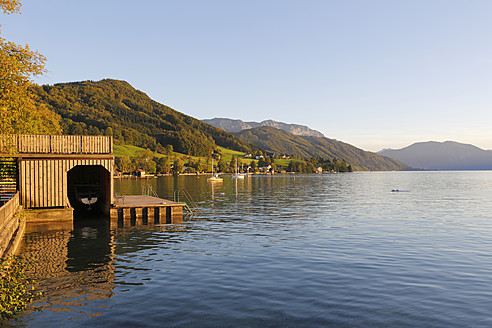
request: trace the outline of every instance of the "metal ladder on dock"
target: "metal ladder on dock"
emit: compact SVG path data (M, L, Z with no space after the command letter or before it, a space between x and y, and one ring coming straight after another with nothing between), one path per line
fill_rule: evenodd
M142 190L141 194L147 196L151 196L159 198L153 187L149 184L143 184L142 186Z
M194 216L200 214L202 214L200 210L196 204L193 200L191 196L187 191L186 189L176 189L174 192L174 202L180 202L179 198L181 193L183 194L186 200L184 208L188 213L189 215ZM192 207L189 206L190 203Z

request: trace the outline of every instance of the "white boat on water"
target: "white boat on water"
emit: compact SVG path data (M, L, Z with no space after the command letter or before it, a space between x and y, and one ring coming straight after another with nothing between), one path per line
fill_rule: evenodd
M217 174L213 174L212 177L208 178L207 181L210 182L223 182L223 178L222 178ZM214 172L213 157L212 158L212 173Z
M236 157L235 169L235 173L232 177L232 178L237 179L243 179L245 178L245 174L241 173L238 173L237 159Z
M221 182L223 181L223 177L222 179L218 174L216 174L211 177L207 179L207 181L212 182Z

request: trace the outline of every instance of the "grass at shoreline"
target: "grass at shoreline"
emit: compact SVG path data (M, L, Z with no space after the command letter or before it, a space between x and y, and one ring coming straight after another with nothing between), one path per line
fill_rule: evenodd
M114 145L114 156L120 156L137 157L138 152L144 150L144 148L139 147L131 145ZM246 153L223 148L225 147L217 147L221 154L223 159L227 162L231 160L233 155L237 157L243 157ZM190 159L204 163L206 162L206 157L199 157L183 154L175 152L169 157L176 157L181 159L187 162ZM155 152L154 155L156 157L165 157L165 155L160 153ZM243 162L246 162L250 163L251 159L246 159L242 158Z
M217 148L220 152L223 160L228 163L231 161L233 156L239 157L241 162L245 165L249 165L254 160L257 164L259 160L248 158L244 158L245 153L243 152L231 150L223 147L218 146ZM131 145L114 145L114 156L120 156L137 157L138 152L144 150L144 148L139 147ZM203 165L207 165L207 159L204 157L199 157L187 155L175 152L169 157L170 163L174 157L181 159L184 162L188 162L190 159L194 161L199 161ZM274 163L278 166L287 167L292 159L275 159ZM165 155L160 153L154 153L154 157L165 157Z

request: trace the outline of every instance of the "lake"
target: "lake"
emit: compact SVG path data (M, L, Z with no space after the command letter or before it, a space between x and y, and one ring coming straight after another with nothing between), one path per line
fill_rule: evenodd
M126 179L114 181L116 192L123 194L139 194L143 183L150 183L162 198L172 199L174 189L187 189L203 214L189 218L178 224L109 229L107 224L96 218L80 220L71 227L58 227L42 233L30 233L25 236L21 252L34 261L28 275L39 280L36 288L46 293L35 305L42 311L31 311L10 325L21 327L80 327L451 327L492 327L492 172L357 172L348 174L252 176L243 181L225 177L222 184L213 184L195 176L163 177L147 180Z

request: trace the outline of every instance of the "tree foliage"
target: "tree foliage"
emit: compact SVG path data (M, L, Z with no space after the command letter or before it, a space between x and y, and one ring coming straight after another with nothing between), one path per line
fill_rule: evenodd
M168 163L168 159L165 157L158 157L160 158L155 158L154 160L156 163L156 173L168 173L171 171L171 167Z
M257 166L256 161L252 160L250 163L250 168L252 172L256 172L257 168Z
M23 311L34 298L38 295L28 290L28 285L31 281L26 281L25 276L25 271L27 264L23 259L17 256L12 256L5 259L0 259L0 325L3 321L11 319Z
M61 130L59 124L59 117L54 113L42 105L36 105L29 88L32 84L32 77L40 75L44 73L44 69L45 57L37 52L30 49L28 45L22 46L6 40L0 36L0 129L1 133L11 134L16 133L59 133ZM20 1L14 0L0 0L0 6L4 14L18 13L20 9Z
M304 161L293 160L289 162L287 169L288 172L307 173L314 173L318 167L322 168L324 172L335 172L339 173L344 172L352 172L352 167L345 162L345 160L340 160L336 158L331 159L317 158L311 158Z
M21 3L19 0L0 0L0 7L3 11L4 14L17 13L21 12L20 11Z
M184 164L181 159L176 159L173 163L172 170L173 174L178 175L176 174L182 173L184 168Z
M132 171L133 167L132 168L132 163L129 157L125 155L121 156L115 156L115 164L118 169L124 173L128 173L128 172Z

